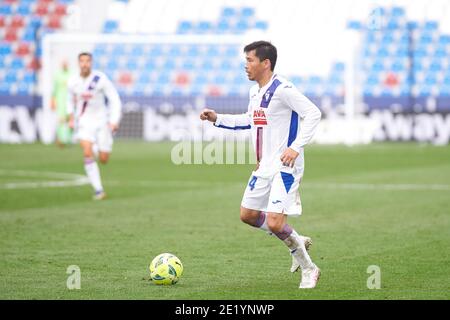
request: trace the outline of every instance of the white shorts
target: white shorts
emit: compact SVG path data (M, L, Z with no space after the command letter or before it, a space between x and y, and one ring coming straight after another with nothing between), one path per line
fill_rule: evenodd
M81 125L77 128L76 135L77 141L82 140L86 140L91 142L97 144L99 152L105 152L110 153L112 150L113 141L113 137L110 129L108 125L98 126L92 126Z
M302 176L301 174L295 174L293 170L290 172L278 172L275 176L270 179L258 177L254 176L254 171L250 178L242 200L241 206L249 209L268 212L278 213L282 213L293 216L298 216L302 214L302 209L299 191L299 186Z

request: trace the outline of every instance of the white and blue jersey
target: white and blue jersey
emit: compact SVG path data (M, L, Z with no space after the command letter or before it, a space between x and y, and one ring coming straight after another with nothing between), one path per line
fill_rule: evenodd
M304 164L303 148L312 138L321 119L321 112L311 101L298 91L292 83L281 77L274 75L267 85L261 88L256 84L250 90L248 112L244 114L234 115L218 114L215 126L227 129L250 129L254 148L259 167L255 172L255 176L259 177L270 178L283 169L290 170L282 165L280 158L284 151L289 147L300 153L294 165L297 172L303 172Z
M68 81L68 89L69 93L68 106L68 112L73 113L78 124L84 126L96 126L108 124L108 123L119 124L121 117L121 101L118 93L109 79L103 72L93 70L88 77L84 78L78 74L71 77Z

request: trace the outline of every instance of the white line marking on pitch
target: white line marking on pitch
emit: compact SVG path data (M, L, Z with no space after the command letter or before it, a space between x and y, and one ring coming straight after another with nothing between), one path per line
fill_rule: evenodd
M83 175L67 173L53 172L32 171L20 170L8 170L0 169L0 175L27 177L39 178L56 179L63 179L61 180L34 181L14 182L4 183L0 183L0 189L25 189L34 188L57 187L68 187L85 185L89 183L89 181L87 177Z

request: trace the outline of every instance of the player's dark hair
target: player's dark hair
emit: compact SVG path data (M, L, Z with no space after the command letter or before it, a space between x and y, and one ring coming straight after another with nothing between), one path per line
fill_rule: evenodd
M251 43L244 47L244 52L247 53L253 50L255 50L255 56L259 58L260 62L268 58L271 63L271 71L273 71L275 67L277 58L277 51L276 47L269 42L265 41L258 41Z
M79 53L78 57L78 61L82 56L86 56L90 57L91 60L93 57L91 53L89 52L82 52L80 53Z

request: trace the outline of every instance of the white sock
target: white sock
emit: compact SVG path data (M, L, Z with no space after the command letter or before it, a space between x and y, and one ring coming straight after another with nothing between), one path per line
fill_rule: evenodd
M272 233L268 227L267 222L267 213L261 211L258 219L255 226L256 227L260 229L265 231L271 235L272 235Z
M101 180L100 173L97 163L94 159L90 158L85 158L84 163L84 167L89 180L95 192L102 192L103 188Z
M283 241L288 247L291 251L291 253L298 262L302 270L313 268L314 264L311 259L307 251L303 242L300 238L297 232L294 231Z

